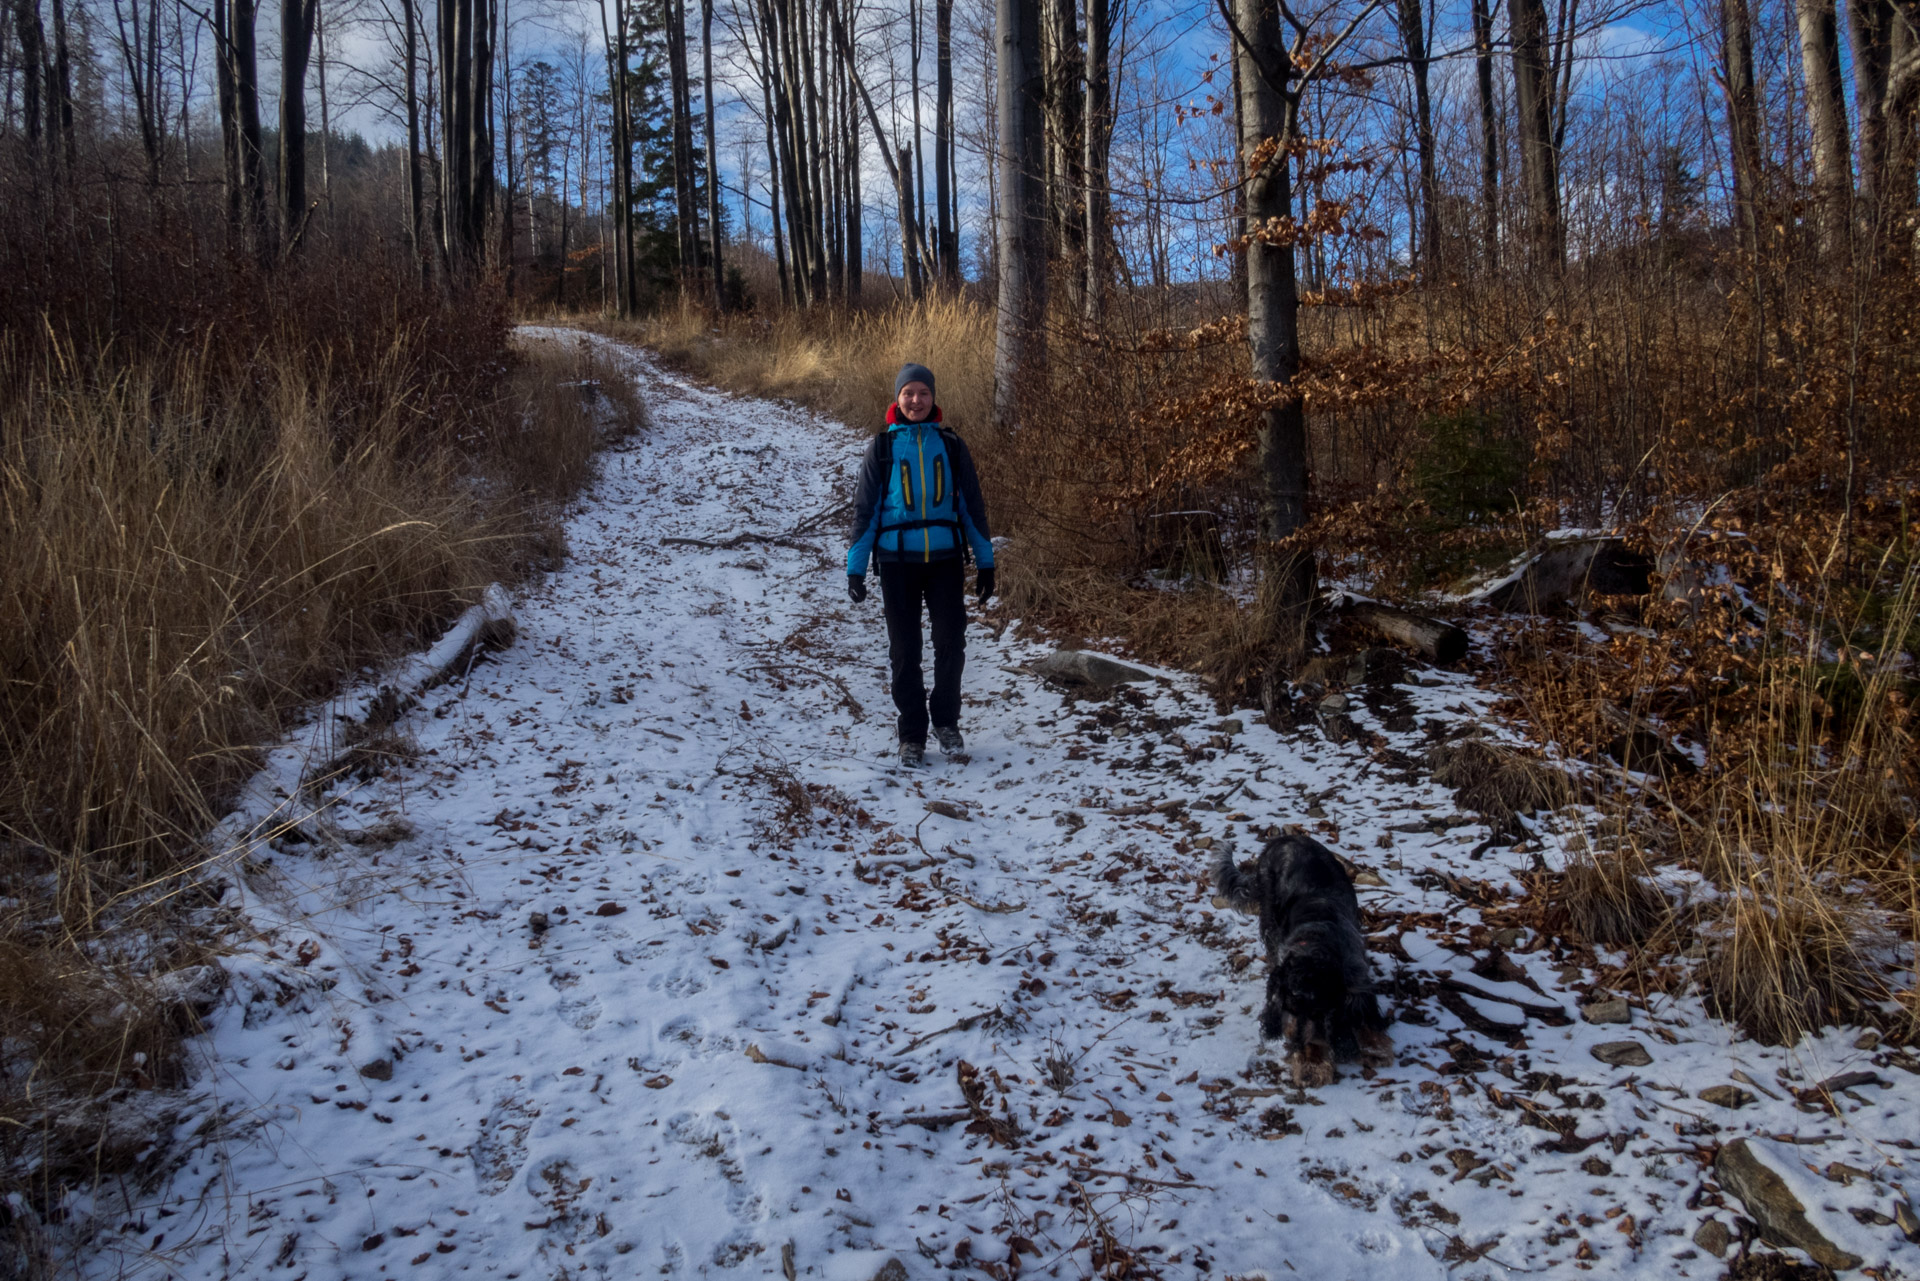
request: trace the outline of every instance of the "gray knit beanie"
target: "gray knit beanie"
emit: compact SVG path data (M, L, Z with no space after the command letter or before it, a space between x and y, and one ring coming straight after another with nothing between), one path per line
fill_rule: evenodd
M917 381L925 384L931 394L935 389L935 379L933 373L923 365L911 362L903 365L896 378L895 389L896 400L901 390L909 383Z

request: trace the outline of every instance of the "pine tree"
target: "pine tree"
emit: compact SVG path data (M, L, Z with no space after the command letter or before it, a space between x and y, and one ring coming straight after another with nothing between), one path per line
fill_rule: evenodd
M642 0L630 8L629 43L632 61L627 69L627 91L632 114L630 135L634 149L634 269L643 306L653 303L676 285L679 275L679 229L674 170L674 137L667 40L672 8L669 0ZM702 187L707 177L704 150L696 145L692 150L695 187Z

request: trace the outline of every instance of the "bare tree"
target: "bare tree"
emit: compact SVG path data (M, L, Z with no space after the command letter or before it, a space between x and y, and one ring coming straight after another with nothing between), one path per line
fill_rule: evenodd
M1804 80L1805 99L1813 161L1815 215L1820 251L1824 256L1836 255L1845 248L1851 214L1852 168L1834 0L1794 0Z
M1760 197L1762 151L1751 26L1747 0L1720 0L1721 77L1726 110L1732 177L1735 233L1742 248L1752 254L1759 246L1758 204Z
M279 180L283 245L288 253L298 245L310 211L306 191L306 78L318 15L318 0L281 0L280 29L281 83L279 110Z
M994 417L1002 430L1018 427L1023 409L1034 402L1046 364L1047 238L1048 212L1043 138L1046 84L1041 45L1039 5L1032 0L997 0L995 29L997 45L1000 212L998 227L998 276L994 378Z
M1439 196L1429 79L1429 33L1426 26L1422 0L1397 0L1396 10L1400 36L1414 90L1414 125L1419 175L1419 225L1415 237L1419 257L1431 274L1439 266Z
M1488 270L1497 270L1499 265L1500 192L1499 171L1500 152L1493 67L1492 14L1487 0L1471 0L1472 27L1475 51L1477 100L1479 114L1483 254Z
M727 308L722 259L722 234L715 134L715 88L713 70L713 0L701 0L703 69L704 143L706 166L707 219L710 249L711 300L716 313L724 313Z
M1517 101L1521 170L1528 212L1528 238L1534 266L1556 272L1565 262L1566 246L1560 206L1558 152L1555 142L1555 69L1552 65L1547 18L1543 0L1510 0L1515 92Z

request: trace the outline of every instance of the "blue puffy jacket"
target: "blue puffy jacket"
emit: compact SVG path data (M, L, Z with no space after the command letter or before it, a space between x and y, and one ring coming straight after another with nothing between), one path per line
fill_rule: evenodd
M887 431L877 434L867 447L855 495L847 573L864 576L874 556L884 562L931 561L960 557L969 548L980 567L993 566L993 550L986 511L972 459L964 442L940 422L937 406L925 422L908 423L890 405Z

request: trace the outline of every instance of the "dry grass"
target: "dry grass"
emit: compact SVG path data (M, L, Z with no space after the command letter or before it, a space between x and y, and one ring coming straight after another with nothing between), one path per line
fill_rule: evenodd
M25 1207L54 1204L62 1187L108 1174L133 1155L111 1142L129 1091L178 1084L180 1035L193 1030L206 994L198 970L215 944L209 899L195 879L200 840L287 716L357 667L421 645L493 580L511 580L562 551L557 514L585 480L607 424L636 426L620 377L578 350L550 346L514 363L497 328L492 349L471 354L502 369L484 400L449 414L413 357L420 335L396 329L376 368L342 371L307 346L266 346L244 383L224 380L201 351L123 363L60 349L33 369L6 368L0 405L0 697L0 1117L0 1158Z

